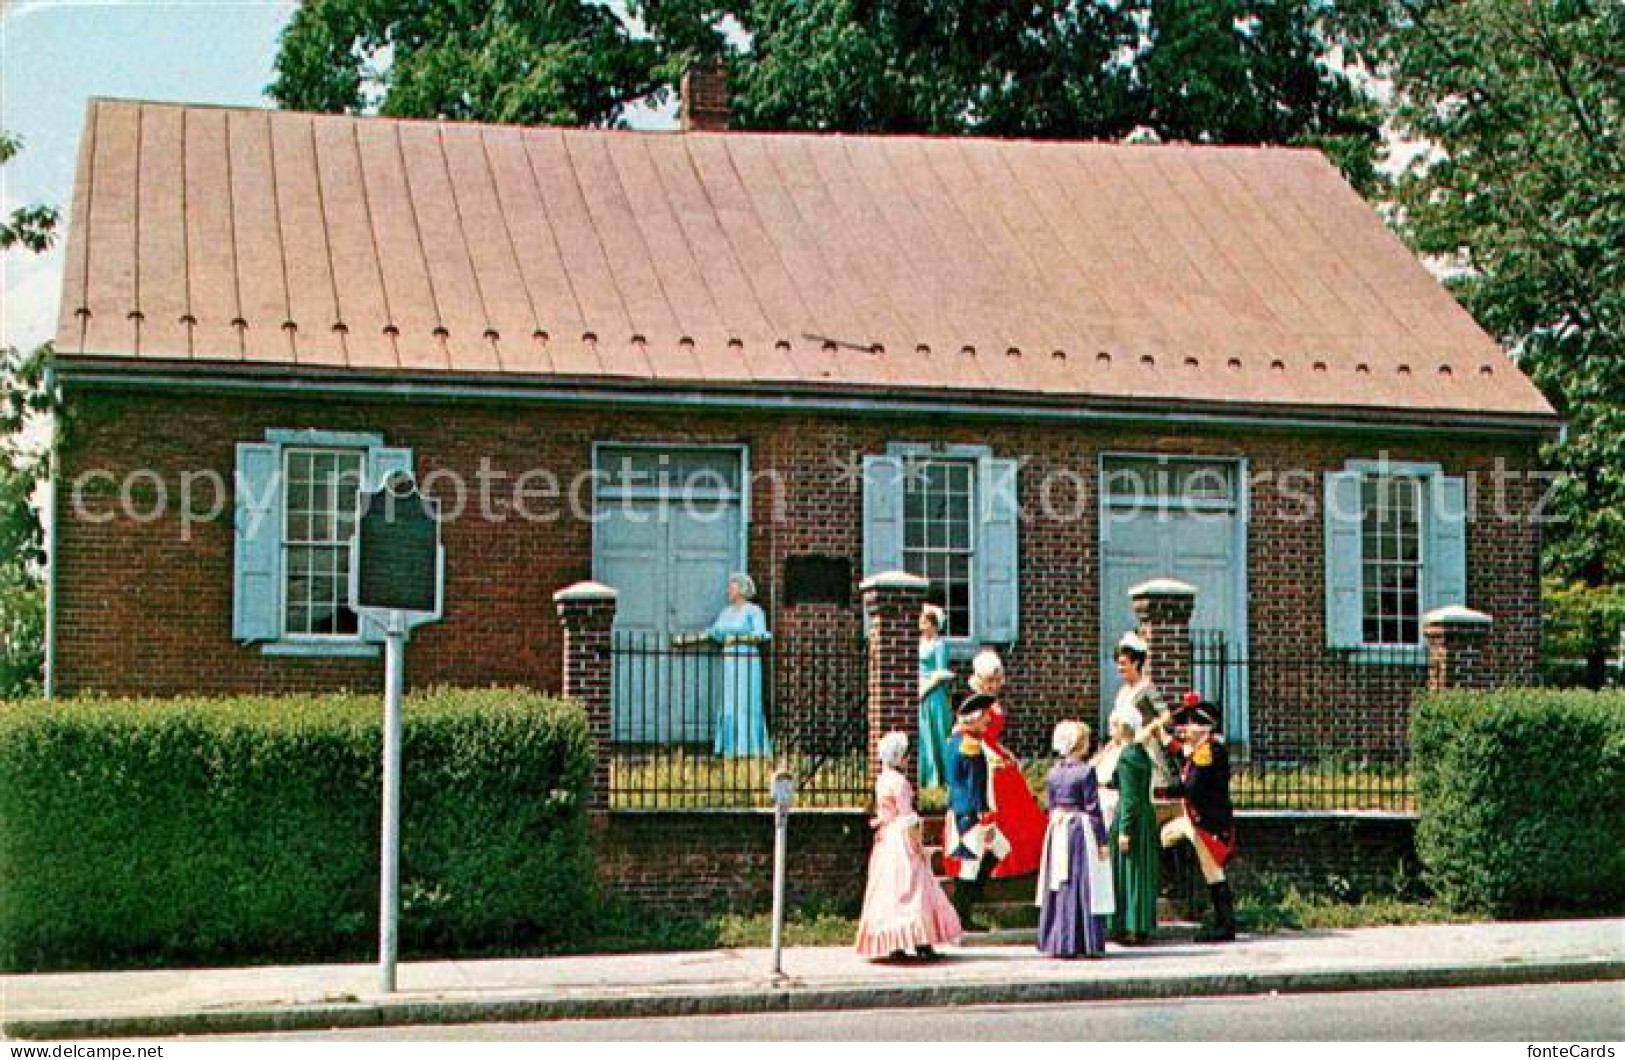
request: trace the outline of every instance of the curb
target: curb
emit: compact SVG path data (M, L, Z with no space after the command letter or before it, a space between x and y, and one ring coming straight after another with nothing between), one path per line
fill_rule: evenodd
M1424 989L1625 980L1625 958L1595 958L1560 961L1356 970L1327 969L1253 974L1223 974L1050 982L989 982L831 985L801 988L791 981L781 986L733 986L702 993L655 992L603 995L472 998L381 999L147 1014L6 1020L0 1030L9 1038L43 1040L357 1029L418 1025L548 1021L567 1019L616 1019L921 1007L1190 998L1253 994Z

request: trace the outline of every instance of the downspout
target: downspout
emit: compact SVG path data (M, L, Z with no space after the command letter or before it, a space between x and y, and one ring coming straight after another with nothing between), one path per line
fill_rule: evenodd
M47 475L47 496L45 536L46 570L45 582L46 596L44 670L44 698L48 701L54 699L56 680L56 639L58 500L60 479L59 428L61 409L59 404L52 412L49 430ZM56 393L57 380L54 366L47 366L45 379L46 393Z

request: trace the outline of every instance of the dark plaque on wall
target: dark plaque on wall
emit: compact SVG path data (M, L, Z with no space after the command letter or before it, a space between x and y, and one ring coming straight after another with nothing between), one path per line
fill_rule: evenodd
M850 607L852 570L850 560L845 558L814 555L788 556L785 561L785 590L787 607L805 604L829 604Z
M359 565L356 580L357 607L431 614L439 612L438 522L435 502L423 497L409 482L362 495L357 532Z

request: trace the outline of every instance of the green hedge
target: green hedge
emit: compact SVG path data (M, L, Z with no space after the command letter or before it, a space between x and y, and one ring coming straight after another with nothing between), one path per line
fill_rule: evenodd
M1411 726L1421 815L1416 841L1428 884L1452 907L1508 915L1554 912L1618 912L1625 907L1625 844L1621 843L1620 821L1625 818L1625 692L1513 689L1484 692L1460 691L1428 695L1419 704Z
M375 952L380 803L381 699L376 695L214 699L25 701L0 705L0 965L13 970L53 967L367 958ZM544 952L580 941L596 899L584 808L592 758L584 716L572 705L523 690L428 690L405 701L401 952L418 955L479 951Z

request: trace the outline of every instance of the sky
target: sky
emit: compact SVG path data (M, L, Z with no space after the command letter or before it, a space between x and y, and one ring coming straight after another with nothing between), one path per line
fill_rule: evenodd
M262 89L268 82L278 34L294 10L293 0L101 0L8 0L0 14L0 126L23 139L23 152L0 170L0 204L6 213L25 202L55 205L67 213L87 100L95 96L267 105ZM0 257L0 343L28 348L52 336L58 303L62 253L61 246L41 257L14 250Z
M280 32L297 5L291 0L0 0L0 126L24 140L22 153L0 169L0 205L6 214L19 205L37 203L58 206L66 218L87 100L97 96L220 104L271 106L265 95ZM29 348L53 336L59 299L62 253L61 245L42 257L15 250L0 257L0 344ZM672 114L647 111L627 115L630 124L647 127L673 123Z

